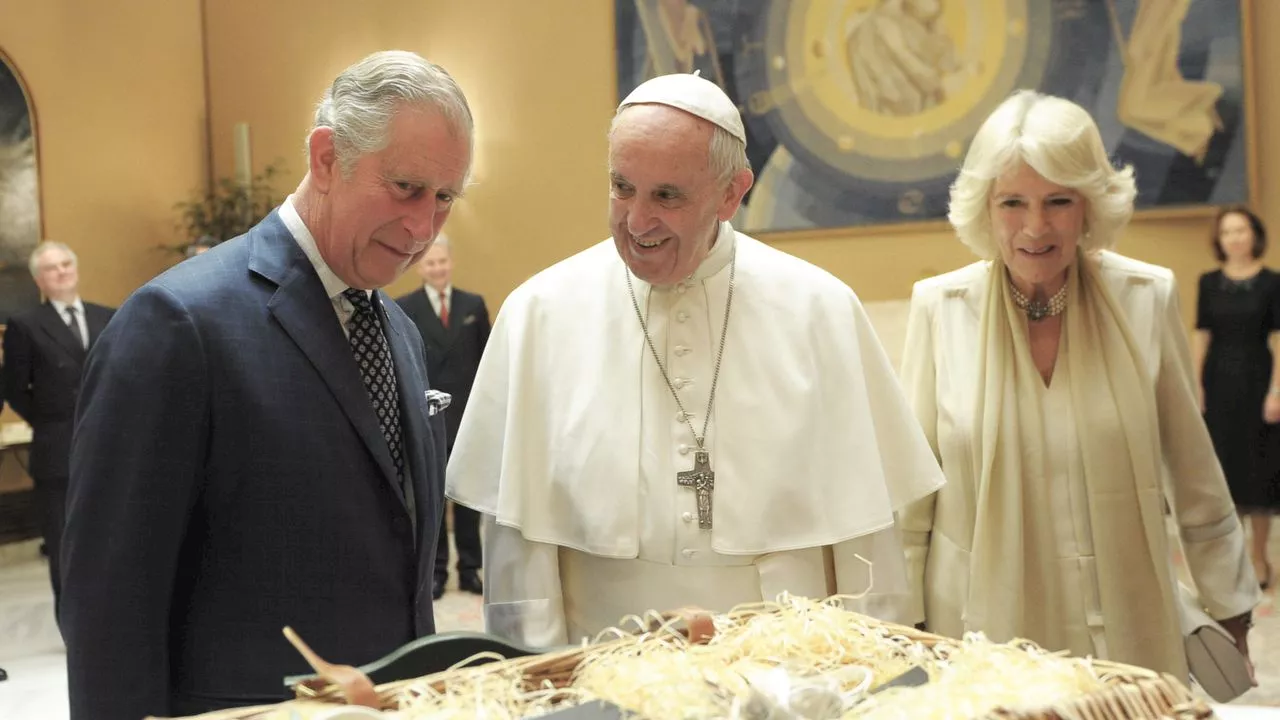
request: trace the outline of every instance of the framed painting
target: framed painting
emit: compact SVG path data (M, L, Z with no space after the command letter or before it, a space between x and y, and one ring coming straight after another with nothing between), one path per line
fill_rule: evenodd
M873 226L879 229L945 219L949 189L972 136L990 112L1016 89L1029 88L1070 99L1092 112L1115 163L1134 165L1139 185L1138 208L1145 213L1201 214L1207 206L1249 201L1252 189L1249 0L615 0L617 89L619 101L644 80L660 74L695 71L721 85L740 108L748 131L748 154L757 179L735 223L743 231L759 233Z
M21 77L6 55L0 50L0 324L7 324L9 318L39 304L40 296L28 267L29 255L41 239L41 218L34 113Z

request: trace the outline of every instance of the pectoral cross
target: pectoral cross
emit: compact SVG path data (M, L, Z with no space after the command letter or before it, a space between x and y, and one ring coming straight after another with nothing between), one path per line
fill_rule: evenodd
M695 457L695 465L693 470L678 472L677 477L678 484L683 487L692 488L696 494L699 529L712 529L712 495L715 475L709 464L709 452L702 450L697 450Z

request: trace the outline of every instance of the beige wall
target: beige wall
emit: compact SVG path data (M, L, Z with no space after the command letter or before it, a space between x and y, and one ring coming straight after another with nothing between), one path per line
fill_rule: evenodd
M200 13L197 0L121 0L109 3L80 0L0 0L0 46L26 80L35 106L44 237L64 241L77 251L82 265L82 290L88 299L116 305L141 284L172 263L175 256L154 249L160 243L175 243L173 204L204 184L205 173L204 98Z
M329 81L346 65L375 50L396 48L416 51L448 68L465 89L478 125L473 184L445 227L454 240L458 284L485 293L493 307L527 276L605 235L604 133L613 104L611 17L606 0L525 3L505 0L499 2L327 5L329 12L307 14L308 3L295 1L219 0L206 7L215 167L220 176L233 173L232 124L250 122L255 170L281 157L287 170L277 188L286 192L294 188L305 170L303 144L313 108ZM394 295L410 290L415 282L407 277L390 288ZM559 67L567 73L557 81L547 79Z
M476 183L446 227L455 241L458 284L483 292L494 306L526 276L606 236L605 132L615 104L612 1L562 0L373 4L302 20L309 5L295 0L260 3L244 0L220 0L209 8L211 93L219 171L230 173L230 124L240 120L253 122L256 161L287 154L292 161L291 188L303 168L299 151L311 106L334 71L367 52L391 46L414 50L444 65L458 78L473 105L478 127ZM852 234L834 232L763 239L834 272L868 300L905 297L916 279L957 267L973 259L943 227L933 229ZM1121 252L1174 268L1183 282L1184 312L1190 312L1195 276L1213 265L1206 246L1207 218L1138 220L1120 245ZM1254 46L1259 129L1280 121L1280 44L1257 42ZM1259 132L1257 152L1261 177L1258 207L1266 219L1280 224L1280 144L1272 133ZM1280 2L1255 2L1254 36L1269 37L1261 28L1280 28ZM402 292L413 284L404 278L391 289Z
M206 182L206 119L212 129L214 171L223 176L232 173L231 125L243 121L252 124L256 167L282 157L285 171L279 190L291 190L303 172L302 144L314 103L334 73L370 51L395 47L417 51L447 67L466 89L478 121L475 183L447 227L455 239L459 284L483 292L494 306L528 275L606 236L605 134L614 103L612 0L488 0L484 2L347 3L336 0L114 0L0 0L0 46L28 83L35 105L45 236L70 243L81 256L85 297L114 304L175 260L155 247L177 241L172 205ZM970 256L944 229L852 234L835 232L764 239L835 272L868 300L905 297L913 281L969 262ZM1264 130L1280 122L1280 44L1262 42L1280 28L1280 2L1255 0L1253 20L1259 211L1273 226L1280 222L1280 138ZM1183 281L1184 312L1190 312L1195 275L1213 265L1205 243L1206 219L1138 220L1120 247L1127 254L1174 268ZM414 283L406 277L390 289L406 292Z
M487 294L495 305L526 276L606 236L605 133L614 102L612 2L567 0L361 4L330 2L219 0L206 5L209 103L215 171L222 176L232 172L231 125L242 121L251 123L256 167L281 157L286 171L277 188L291 190L304 169L301 148L314 104L329 79L349 62L378 48L413 49L445 65L465 87L478 119L475 184L449 221L458 259L458 282ZM205 183L205 68L201 44L201 4L196 0L126 0L108 5L80 0L0 0L0 47L12 58L31 87L37 113L45 235L70 242L83 256L85 295L115 303L174 260L154 246L174 240L172 204ZM829 269L869 300L903 297L915 279L963 264L970 258L944 229L847 234L835 232L764 239ZM1212 264L1204 245L1205 219L1138 220L1120 248L1137 257L1173 267L1184 280L1184 299L1190 303L1190 279ZM1280 117L1280 45L1257 42L1254 61L1258 128L1266 128ZM1272 133L1258 132L1259 209L1271 223L1280 222L1280 145ZM1280 3L1255 2L1254 36L1280 26ZM407 278L391 288L398 293L413 285Z
M110 3L75 0L0 0L0 47L22 76L34 105L44 237L66 242L80 257L83 296L92 301L117 305L139 286L174 262L176 255L156 249L161 243L176 244L173 204L204 185L206 174L205 99L199 0L120 0ZM0 473L0 487L24 487L26 477L13 474L16 464L6 462ZM20 418L6 405L0 421L11 422Z
M214 169L219 177L234 174L232 127L242 121L250 124L255 173L276 160L285 171L276 186L283 196L292 190L305 172L304 143L316 102L333 77L349 64L372 51L397 47L424 52L429 3L370 3L233 0L215 0L204 4Z

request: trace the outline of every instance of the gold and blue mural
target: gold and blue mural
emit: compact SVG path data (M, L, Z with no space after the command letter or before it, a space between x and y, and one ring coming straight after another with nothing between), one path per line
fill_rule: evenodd
M736 222L746 232L770 232L945 219L948 188L975 131L990 112L1015 89L1030 88L1071 99L1092 111L1115 162L1134 165L1139 183L1139 209L1178 208L1248 201L1249 191L1243 6L1239 0L615 0L619 100L650 76L697 71L721 85L741 109L748 130L748 152L757 180Z

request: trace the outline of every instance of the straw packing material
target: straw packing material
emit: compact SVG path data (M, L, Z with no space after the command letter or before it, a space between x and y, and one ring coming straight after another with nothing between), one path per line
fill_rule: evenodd
M576 693L559 689L548 684L530 687L521 667L493 667L485 672L468 672L442 688L430 683L410 684L400 698L400 710L386 713L389 717L404 720L472 720L478 718L489 720L516 720L547 713L559 706L577 704L579 699Z
M997 709L1016 712L1028 712L1057 705L1104 689L1104 682L1089 661L1058 656L1029 645L995 645L978 635L972 635L956 648L937 647L942 658L925 665L931 681L923 686L911 688L888 688L883 692L869 697L845 716L862 720L897 720L907 715L923 718L983 718Z
M822 711L802 717L883 720L890 718L983 718L999 709L1002 717L1053 717L1052 709L1102 694L1139 678L1166 695L1165 682L1154 673L1109 663L1063 657L1022 641L998 646L975 634L960 642L881 622L844 610L840 597L820 602L784 596L777 602L742 607L712 618L714 633L709 638L690 621L688 633L706 644L692 643L675 627L680 619L654 614L627 619L621 629L607 632L579 650L459 670L378 688L388 720L452 720L456 718L522 719L600 698L651 720L702 717L735 718L782 717L771 710L794 711L801 703ZM891 688L871 696L867 692L917 665L929 674L930 682L923 687ZM1163 710L1091 711L1090 718L1160 717ZM278 720L311 719L284 709ZM1138 695L1151 696L1145 689L1124 685ZM1167 688L1185 691L1171 679Z

